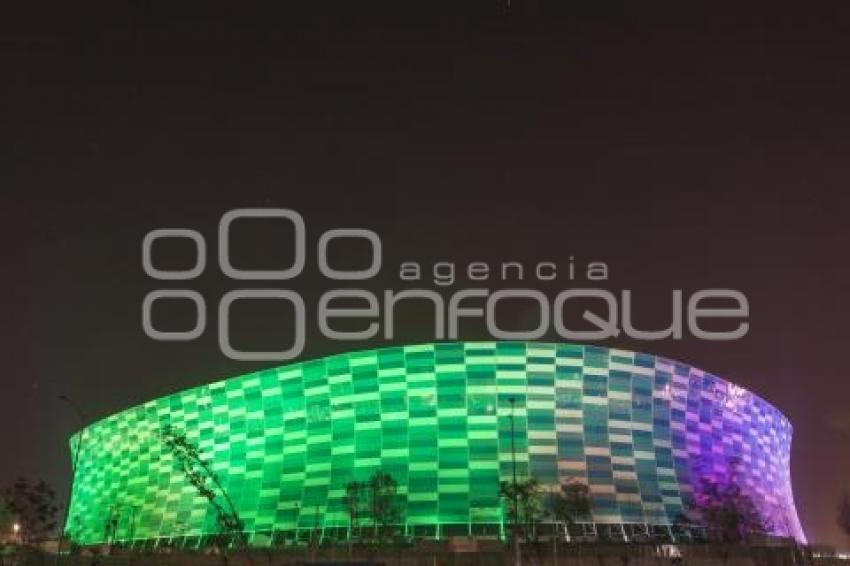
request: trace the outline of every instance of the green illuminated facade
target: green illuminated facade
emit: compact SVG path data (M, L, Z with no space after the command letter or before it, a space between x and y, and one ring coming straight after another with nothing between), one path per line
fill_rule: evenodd
M790 487L789 462L791 427L781 413L751 393L690 366L648 355L583 345L493 342L426 344L344 354L239 376L157 399L103 419L73 437L72 447L83 437L68 523L69 536L86 545L111 537L120 541L169 541L194 546L216 530L215 513L177 469L158 432L167 427L185 432L213 467L232 498L253 544L293 538L320 529L327 537L345 537L350 523L344 500L347 483L367 480L377 469L391 474L399 484L400 530L411 536L504 535L505 510L498 494L499 481L511 479L511 398L515 399L515 446L519 477L533 475L549 487L572 478L591 486L594 522L670 525L693 492L692 484L708 458L718 471L724 454L747 462L747 489L781 532L802 539Z

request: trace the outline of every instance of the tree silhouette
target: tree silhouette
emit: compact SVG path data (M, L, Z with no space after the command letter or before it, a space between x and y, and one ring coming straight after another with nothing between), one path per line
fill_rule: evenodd
M547 506L552 516L557 520L563 522L567 525L570 526L581 520L589 518L591 513L591 502L589 493L589 487L583 483L571 481L560 485L560 490L549 495Z
M371 519L373 536L377 540L389 535L392 526L399 522L401 514L397 492L397 482L391 474L379 470L373 473L371 477L365 482L351 481L346 485L346 492L344 503L349 516L349 524L350 528L349 545L356 527L359 527L363 518L367 516Z
M13 515L9 510L4 497L1 493L0 496L0 532L6 533L12 529L13 519Z
M349 543L354 537L354 528L359 525L359 520L361 516L362 502L363 493L368 489L363 483L356 481L351 481L346 486L346 493L344 501L349 518Z
M383 537L388 534L390 526L395 524L399 518L399 512L397 498L397 483L391 474L381 471L376 471L370 478L368 482L370 507L374 530L374 536Z
M3 490L2 497L4 507L20 526L19 537L22 542L27 544L43 540L48 537L57 526L57 515L59 508L57 504L55 491L43 480L38 480L35 484L24 478L18 478L12 485Z
M838 510L837 523L839 527L846 536L850 539L850 493L844 493L839 503Z
M537 478L533 477L517 482L515 487L513 482L504 481L500 483L499 494L507 501L508 515L515 524L523 527L526 540L530 540L535 531L534 527L540 517L542 509L542 488Z
M244 531L244 526L230 497L220 482L218 475L213 471L211 465L202 458L198 447L182 432L167 426L161 430L159 435L162 441L172 454L176 465L183 473L188 482L195 488L199 495L206 499L215 512L218 530L214 543L225 555L228 545L234 543L243 548L248 546Z
M734 481L721 482L707 476L701 480L695 493L692 513L696 515L696 522L706 528L723 543L739 544L748 541L752 535L767 533L772 527L762 515L753 501Z

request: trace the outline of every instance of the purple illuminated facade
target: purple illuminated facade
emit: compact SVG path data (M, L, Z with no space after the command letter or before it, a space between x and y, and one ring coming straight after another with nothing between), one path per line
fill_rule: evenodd
M698 369L679 363L655 358L656 380L659 372L670 375L670 431L671 445L683 502L689 503L703 478L722 484L733 482L751 498L775 535L791 537L805 543L805 536L795 508L790 472L790 458L792 426L783 414L758 396L736 385Z

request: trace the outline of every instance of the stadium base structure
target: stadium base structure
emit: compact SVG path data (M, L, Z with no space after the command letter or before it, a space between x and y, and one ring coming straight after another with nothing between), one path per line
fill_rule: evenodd
M581 534L604 532L626 540L672 532L703 481L734 482L753 501L773 534L806 542L793 501L790 473L791 424L776 408L749 391L687 364L646 354L587 345L510 342L449 342L358 351L246 374L163 397L107 417L74 434L71 449L81 442L66 533L78 543L131 542L154 545L161 541L196 547L218 532L215 511L187 480L162 438L163 429L181 431L211 467L238 512L250 543L261 546L314 537L343 539L372 523L367 517L352 523L345 489L352 481L365 482L379 469L397 481L395 531L412 538L503 537L510 529L499 481L511 481L514 456L519 479L535 477L548 491L570 481L588 485L592 511Z

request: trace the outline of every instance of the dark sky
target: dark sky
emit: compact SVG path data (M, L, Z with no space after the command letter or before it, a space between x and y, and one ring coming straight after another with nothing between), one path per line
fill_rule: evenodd
M5 456L0 459L0 483L22 474L65 485L70 467L65 440L78 423L55 396L67 392L95 419L164 394L268 365L235 362L219 353L213 326L195 343L153 342L141 332L141 298L157 285L141 270L141 240L154 227L192 227L204 233L213 253L217 220L231 207L294 207L307 221L309 248L330 227L365 227L381 234L385 269L368 289L406 288L394 274L400 260L469 262L606 261L612 270L607 288L635 290L637 320L662 323L670 290L728 287L743 290L751 302L751 331L735 342L614 340L609 344L681 359L752 389L784 411L794 424L793 471L798 509L811 541L844 544L834 520L837 497L850 486L850 438L848 214L850 175L850 6L845 1L802 6L671 3L627 7L515 0L506 14L493 2L293 3L284 12L262 13L231 3L229 8L103 5L99 10L39 5L3 17L0 104L2 115L2 339L4 359L0 412ZM233 338L246 348L280 347L286 312L244 311ZM246 268L282 261L287 252L277 225L246 232L236 247ZM428 312L412 309L400 314L398 344L432 337ZM350 344L326 341L311 328L303 358L383 344L380 340ZM210 261L206 274L192 284L213 305L232 286ZM312 253L306 274L287 285L313 300L330 285L318 275ZM177 245L158 258L165 265L188 265L186 250ZM176 308L157 319L162 326L185 327L192 321ZM587 282L562 279L552 283L527 282L550 293ZM463 339L485 338L475 325L463 329ZM356 265L361 254L352 248L341 252ZM453 289L473 286L461 278Z

